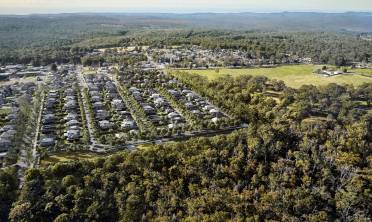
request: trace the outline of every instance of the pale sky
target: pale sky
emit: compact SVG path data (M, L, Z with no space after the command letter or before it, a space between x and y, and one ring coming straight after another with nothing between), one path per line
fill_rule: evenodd
M0 14L17 14L40 13L75 12L175 12L179 13L186 12L241 12L245 11L250 12L297 11L343 12L346 11L357 11L372 12L372 0L0 0Z

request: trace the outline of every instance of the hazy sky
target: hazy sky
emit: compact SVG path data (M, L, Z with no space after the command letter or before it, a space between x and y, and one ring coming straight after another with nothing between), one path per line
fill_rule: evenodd
M256 11L260 12L281 11L325 11L330 12L359 11L372 12L372 0L0 0L0 14L7 14L47 13L62 12L176 12L180 13L185 12L227 12Z

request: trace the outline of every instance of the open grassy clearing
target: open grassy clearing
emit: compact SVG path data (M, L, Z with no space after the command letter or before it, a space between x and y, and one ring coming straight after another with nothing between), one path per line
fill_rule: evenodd
M96 75L97 73L97 69L92 68L88 67L83 67L83 70L82 71L83 75Z
M0 109L0 115L6 115L10 113L12 109L11 107L3 107L1 108Z
M298 88L303 85L310 84L318 86L325 85L330 83L347 84L352 84L355 86L357 86L367 82L372 82L372 78L365 75L372 75L372 70L356 69L350 70L349 74L340 75L331 77L324 77L313 74L314 70L320 66L312 65L288 65L272 68L260 68L238 69L228 69L224 68L217 70L184 70L190 73L193 73L205 76L210 80L212 80L224 75L230 75L234 77L244 75L248 75L257 76L261 75L266 76L271 79L283 80L287 85L294 88ZM366 74L361 76L361 73Z
M18 84L23 83L29 83L31 82L37 84L42 84L45 77L42 76L40 77L41 81L37 81L37 77L33 77L17 78L13 78L8 81L0 81L0 86L5 86Z
M80 160L92 160L103 157L105 156L102 154L95 153L91 152L62 152L64 153L52 154L46 157L41 160L41 166L46 166L60 162L66 162Z
M154 146L151 144L142 144L138 146L137 149L140 150L146 150Z
M328 119L324 117L312 116L307 118L306 118L301 121L304 123L318 123L322 121L327 121Z
M43 167L47 167L47 166L62 162L67 162L81 160L93 161L100 158L108 158L112 155L116 155L128 151L119 151L108 154L103 154L86 151L77 151L75 152L71 151L69 152L64 152L52 154L50 154L42 159L41 160L40 166ZM152 144L142 144L137 146L138 151L139 150L143 150L143 151L154 147L154 145ZM175 143L177 142L170 141L163 144L168 144Z
M356 70L352 70L350 71L356 73L372 78L372 69L354 69Z

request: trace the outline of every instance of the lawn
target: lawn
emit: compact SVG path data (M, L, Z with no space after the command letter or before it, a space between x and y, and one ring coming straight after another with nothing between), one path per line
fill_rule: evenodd
M215 79L221 76L228 74L232 76L249 75L256 76L261 75L266 76L271 79L283 80L286 84L286 85L294 88L298 88L306 84L310 84L318 86L322 85L326 85L330 83L347 84L352 84L356 86L360 85L366 82L372 82L372 78L365 75L361 75L361 73L369 75L372 75L372 70L366 70L358 69L350 70L351 74L347 74L330 77L324 77L313 74L314 70L320 66L312 65L288 65L272 68L259 68L237 69L230 69L222 68L217 71L212 69L210 70L185 70L188 72L198 74L206 77L211 80Z

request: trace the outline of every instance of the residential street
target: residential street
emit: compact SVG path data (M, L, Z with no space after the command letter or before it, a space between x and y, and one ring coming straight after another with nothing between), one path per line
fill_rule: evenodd
M87 102L87 97L86 99L84 93L82 93L82 99L85 116L86 121L89 134L90 143L89 150L95 152L101 153L102 152L106 152L106 148L112 148L109 146L98 143L94 135L94 130L92 125L91 118ZM79 86L81 87L81 92L82 92L89 87L88 86L84 78L82 71L82 67L78 65L77 70L77 78L79 82Z

